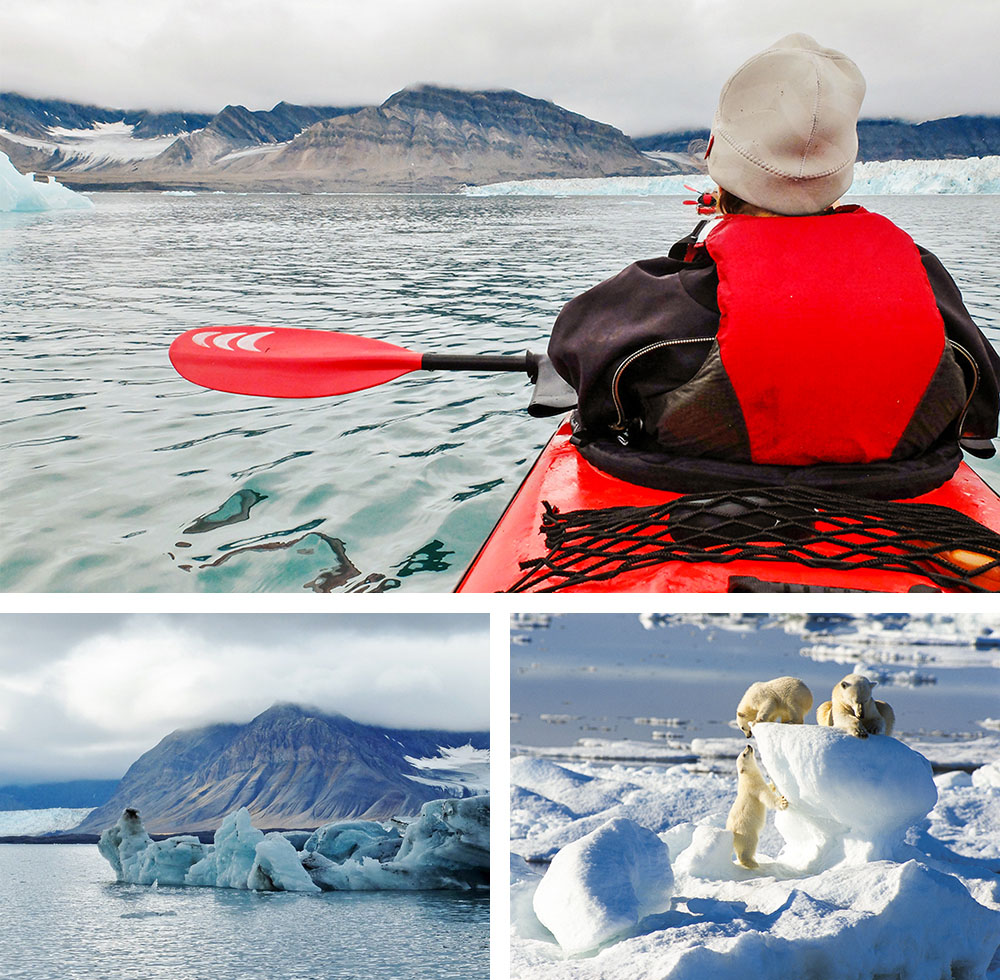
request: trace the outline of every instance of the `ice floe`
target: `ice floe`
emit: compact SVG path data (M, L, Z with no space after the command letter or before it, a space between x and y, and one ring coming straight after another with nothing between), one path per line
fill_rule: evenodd
M736 980L799 977L850 980L880 976L919 979L1000 977L1000 763L933 777L929 761L898 739L881 736L860 740L830 728L767 724L753 729L764 769L791 805L768 819L758 845L758 870L737 866L724 820L736 791L735 765L724 775L692 766L603 765L516 757L512 763L511 975L543 980Z
M70 209L82 209L94 207L92 201L85 196L66 187L51 179L44 182L36 181L33 174L21 174L14 166L5 154L0 153L0 212L35 212Z
M489 796L482 795L458 799L443 799L424 804L418 817L406 824L351 821L328 824L307 836L264 832L254 827L245 807L225 817L211 844L204 843L185 834L154 842L146 832L138 811L127 808L115 825L101 833L98 849L114 869L117 881L139 884L163 884L273 891L469 889L489 884ZM299 851L295 839L303 840Z

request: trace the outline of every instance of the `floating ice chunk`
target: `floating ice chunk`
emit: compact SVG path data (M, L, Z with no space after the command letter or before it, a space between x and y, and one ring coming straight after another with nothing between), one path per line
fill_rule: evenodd
M34 181L34 174L21 174L14 166L6 154L0 153L0 212L34 212L69 209L92 208L93 204L90 199L52 180L45 182Z
M349 858L361 859L365 857L372 857L379 861L392 860L403 841L398 829L372 821L353 821L327 824L316 830L306 841L302 849L307 852L315 852L335 863L342 863Z
M116 825L101 834L99 851L112 865L119 881L244 889L316 892L321 889L413 889L470 888L489 883L489 796L427 802L402 837L396 828L362 820L329 825L298 841L306 847L300 852L288 837L279 833L265 834L252 826L249 812L244 808L226 816L210 846L190 836L178 836L154 843L146 833L137 810L127 809Z
M205 845L197 837L184 835L173 837L160 841L151 841L141 854L141 860L136 877L132 880L139 884L181 885L186 883L186 876L192 866L203 860L211 845Z
M320 888L314 883L303 866L298 853L290 842L281 833L273 832L268 834L256 845L255 858L247 879L247 885L250 889L265 891L319 892Z
M832 727L794 726L769 723L753 726L762 761L778 790L789 801L789 809L775 813L775 826L787 843L778 860L801 869L815 869L818 862L827 868L842 860L855 863L894 857L908 829L923 820L937 802L937 792L929 761L894 738L877 735L862 740Z
M463 799L434 801L424 804L417 820L408 826L395 861L401 867L413 869L426 868L464 873L473 872L473 877L480 876L475 872L489 873L489 844L490 808L488 796L476 796Z
M554 858L534 894L533 905L537 918L553 934L565 953L572 955L594 949L632 929L644 916L668 909L673 886L668 847L651 831L629 820L618 819L611 821L560 851Z
M244 807L226 816L214 836L214 845L201 862L191 867L184 882L189 885L243 889L248 888L248 878L256 858L256 847L264 838L264 833L252 826L249 811Z
M138 809L126 808L116 824L102 832L97 845L100 853L108 860L115 872L117 881L134 882L138 880L138 875L145 850L152 842L144 827Z

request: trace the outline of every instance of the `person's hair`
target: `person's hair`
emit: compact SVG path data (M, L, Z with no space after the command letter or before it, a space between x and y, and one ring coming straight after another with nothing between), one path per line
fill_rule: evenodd
M717 209L720 214L738 214L743 213L752 208L750 204L724 188L720 187L718 192L717 201Z
M754 215L775 213L759 207L746 201L724 188L719 187L717 197L717 213L722 214L747 214ZM813 213L820 214L832 212L838 202L835 202L823 210Z

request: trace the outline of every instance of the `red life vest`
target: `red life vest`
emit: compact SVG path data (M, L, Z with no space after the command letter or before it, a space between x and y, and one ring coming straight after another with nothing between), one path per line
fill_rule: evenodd
M846 208L828 215L801 217L727 216L708 236L705 244L718 269L721 320L717 339L722 363L743 412L753 463L803 465L819 462L863 463L891 457L942 359L945 343L944 325L917 249L910 237L887 219L859 208Z

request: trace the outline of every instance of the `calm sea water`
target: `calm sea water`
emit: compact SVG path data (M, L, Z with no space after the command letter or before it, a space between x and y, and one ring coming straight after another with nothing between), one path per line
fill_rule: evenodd
M694 222L679 198L495 198L360 196L98 194L92 212L0 215L0 269L5 343L0 403L3 514L0 523L0 588L9 591L446 591L452 588L555 425L523 412L531 391L517 375L413 375L382 387L334 399L294 401L242 397L201 390L176 376L166 353L175 334L194 326L255 324L335 329L376 337L423 351L515 352L544 349L552 321L565 300L636 259L660 254ZM994 260L1000 249L1000 197L865 198L939 254L961 286L972 313L1000 347L1000 290ZM1000 486L1000 465L990 462L978 468Z
M321 896L173 887L156 888L116 884L109 866L90 845L0 845L0 974L7 980L263 980L472 980L489 977L489 900L448 893L325 893Z
M753 681L787 675L803 678L818 703L827 699L835 683L854 669L851 664L811 660L801 652L814 644L837 645L838 637L790 634L775 628L737 632L678 623L650 631L643 628L636 615L587 615L555 616L549 628L517 632L529 642L511 645L511 711L517 718L511 726L511 741L520 745L567 746L582 738L627 738L651 742L653 729L666 730L675 738L739 736L730 725L743 692ZM882 683L876 695L892 704L901 736L937 735L974 737L985 733L979 720L996 719L1000 701L1000 661L995 650L976 651L971 647L898 647L902 669L911 669L921 655L935 658L919 670L934 680L914 687ZM677 728L635 722L637 717L682 721ZM869 663L878 665L876 650Z

